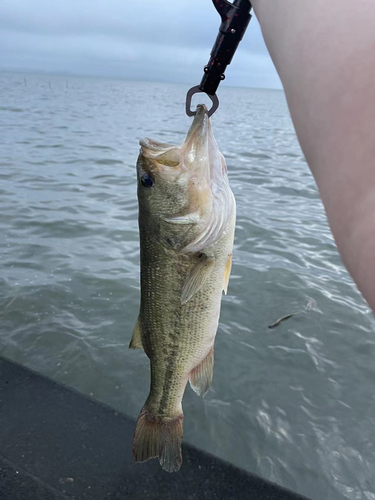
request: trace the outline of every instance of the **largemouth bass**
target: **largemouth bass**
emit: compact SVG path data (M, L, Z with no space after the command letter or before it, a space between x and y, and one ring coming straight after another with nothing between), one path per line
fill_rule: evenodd
M226 293L231 269L235 221L235 200L228 182L226 163L213 136L206 106L200 105L184 143L178 147L146 139L141 141L141 149L137 164L141 266L141 300L140 311L129 348L143 348L151 363L151 384L149 396L138 418L133 447L135 460L141 462L158 457L162 468L169 472L178 471L182 463L181 446L183 431L182 400L187 381L198 395L205 395L212 381L214 359L213 354L214 342L219 320L222 291Z

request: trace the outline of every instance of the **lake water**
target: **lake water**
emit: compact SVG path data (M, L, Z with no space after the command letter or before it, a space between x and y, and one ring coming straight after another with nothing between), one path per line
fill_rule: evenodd
M212 388L203 400L187 388L184 400L184 440L261 476L317 500L375 500L375 323L372 315L341 263L313 180L297 142L282 91L221 88L221 106L212 119L215 136L226 159L238 210L233 269L228 296L223 298L222 313L215 348L215 370ZM139 139L145 136L177 144L183 141L191 120L184 115L185 86L40 75L0 74L0 354L27 366L136 417L149 393L149 362L143 352L127 350L139 305L139 255L135 166ZM300 313L273 330L267 327L280 317L293 312Z

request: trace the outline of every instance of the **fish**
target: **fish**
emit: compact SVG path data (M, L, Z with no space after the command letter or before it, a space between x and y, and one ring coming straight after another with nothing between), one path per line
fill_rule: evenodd
M183 143L179 147L144 138L140 142L141 148L137 163L140 249L140 275L141 291L140 310L129 349L143 349L150 361L151 381L149 394L137 420L133 444L133 455L138 463L157 457L162 468L169 472L179 471L182 463L181 445L183 434L183 419L182 400L187 382L198 395L206 395L212 381L214 360L214 343L219 321L222 293L227 291L231 268L236 215L236 203L229 184L225 160L216 143L205 105L198 105L193 122Z

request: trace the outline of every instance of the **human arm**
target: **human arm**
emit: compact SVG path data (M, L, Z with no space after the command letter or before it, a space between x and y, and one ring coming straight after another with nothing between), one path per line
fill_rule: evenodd
M301 146L311 170L317 182L331 228L344 263L371 307L375 312L375 0L369 0L271 0L253 0L252 4L261 25L263 34L270 53L283 84L291 114Z

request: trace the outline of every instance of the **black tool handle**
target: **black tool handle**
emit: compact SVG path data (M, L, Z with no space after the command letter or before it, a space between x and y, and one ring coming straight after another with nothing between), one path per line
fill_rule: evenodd
M216 41L211 52L210 60L204 70L205 73L199 86L200 90L210 95L215 95L220 82L225 78L225 74L226 67L230 64L238 46L244 35L250 21L251 17L250 13L252 6L249 0L235 0L232 4L226 0L212 0L222 19L222 21Z

